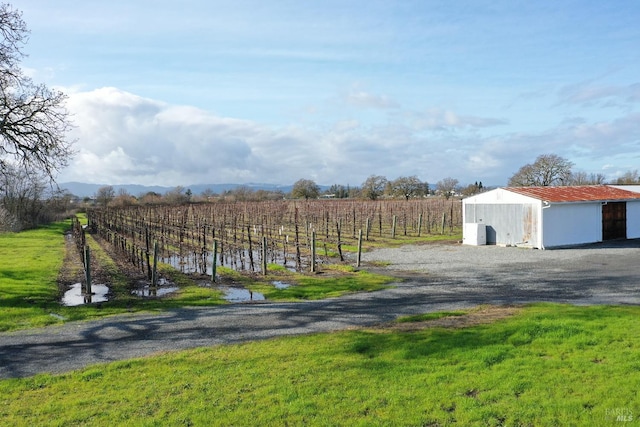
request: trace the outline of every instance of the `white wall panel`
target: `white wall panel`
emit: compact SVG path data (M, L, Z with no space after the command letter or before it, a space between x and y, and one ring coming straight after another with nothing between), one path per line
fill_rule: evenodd
M590 203L551 204L548 208L543 209L543 246L547 248L558 246L572 245L597 242L602 240L602 210L601 203L597 202Z
M640 201L628 201L627 204L627 238L632 239L636 238L640 238Z

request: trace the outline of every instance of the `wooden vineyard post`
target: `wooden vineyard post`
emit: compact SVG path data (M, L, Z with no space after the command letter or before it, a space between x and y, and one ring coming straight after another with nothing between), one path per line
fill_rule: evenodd
M403 232L404 236L407 236L407 222L408 224L407 218L407 214L408 213L404 212L403 217Z
M396 235L396 231L397 217L396 215L393 215L392 224L392 239L395 239Z
M312 230L311 243L311 272L314 273L316 272L316 234L315 229L313 232Z
M146 226L145 229L145 244L146 248L145 251L145 255L147 267L147 274L148 280L152 280L152 274L150 260L150 235L149 230Z
M418 237L421 237L421 233L422 219L422 213L420 213L418 219L418 231L417 233Z
M342 253L341 240L341 231L340 222L338 221L336 222L337 240L337 247L340 258L340 261L344 261L344 258Z
M369 241L369 235L371 223L371 218L367 217L366 222L366 231L365 236L366 234L366 240Z
M295 211L295 236L296 258L296 268L299 272L301 269L301 257L299 241L298 217L298 209L296 206Z
M213 239L213 250L212 269L212 273L211 278L212 282L216 282L216 277L217 259L217 249L218 243L217 239Z
M90 249L88 245L85 245L84 250L84 257L85 273L86 283L84 293L86 295L91 295L92 290L91 281L91 262Z
M453 203L454 203L452 200L451 206L449 222L450 228L450 234L454 233L453 232L453 214L454 216Z
M158 242L154 240L153 256L152 277L151 284L153 288L157 287L158 278L157 277L157 269L158 247Z
M357 258L356 266L358 269L361 265L362 242L362 236L363 234L361 228L358 233L358 239Z
M353 227L353 237L357 236L356 235L356 210L354 205L352 213Z
M267 275L267 240L266 236L262 236L262 271L263 275Z
M248 224L247 228L248 246L248 252L250 263L250 268L253 273L254 270L254 266L253 251L251 235L250 227Z
M445 233L446 219L446 212L443 212L442 218L441 229L441 234L443 234Z

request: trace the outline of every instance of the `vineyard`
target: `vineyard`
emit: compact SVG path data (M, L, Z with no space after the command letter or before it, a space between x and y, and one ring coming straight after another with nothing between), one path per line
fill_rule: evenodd
M439 199L399 201L325 200L194 204L177 206L135 206L124 208L95 208L88 212L88 229L114 247L134 265L151 277L153 257L186 273L211 274L217 264L244 272L265 272L269 264L276 264L295 271L313 271L318 264L342 262L353 256L362 244L411 241L435 234L451 234L462 226L460 201Z

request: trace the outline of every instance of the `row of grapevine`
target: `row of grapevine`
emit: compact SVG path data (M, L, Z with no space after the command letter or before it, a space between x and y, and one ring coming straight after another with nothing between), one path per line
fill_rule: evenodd
M216 263L242 271L259 271L265 263L277 263L291 269L303 270L309 267L311 250L315 248L318 262L329 262L334 257L344 260L343 246L355 246L360 229L365 240L415 238L430 234L450 233L461 225L461 202L438 199L419 200L397 201L325 200L217 203L174 206L135 206L123 208L92 209L88 212L89 228L116 248L142 270L151 275L149 259L154 242L158 242L160 260L184 271L210 274L213 262L213 240L217 241Z

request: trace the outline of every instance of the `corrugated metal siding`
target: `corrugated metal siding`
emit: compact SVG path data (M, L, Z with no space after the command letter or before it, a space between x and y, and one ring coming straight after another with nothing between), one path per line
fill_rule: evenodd
M538 218L536 212L536 205L532 204L465 204L465 223L484 223L486 226L486 236L487 244L514 245L529 246L536 247L538 238Z
M581 244L602 241L602 207L600 203L578 203L574 204L551 205L551 207L543 209L543 247L548 248L558 246L564 246Z

